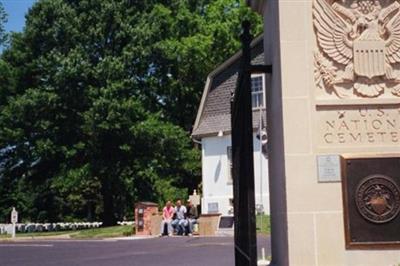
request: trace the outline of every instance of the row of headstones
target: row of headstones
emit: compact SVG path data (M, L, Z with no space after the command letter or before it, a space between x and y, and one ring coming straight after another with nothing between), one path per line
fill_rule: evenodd
M39 223L35 224L31 223L25 224L22 223L16 224L16 232L24 233L39 232L65 231L70 230L79 230L84 229L97 228L101 226L103 222L94 222L92 223L86 222L84 223L49 223L41 224ZM11 234L12 230L12 224L0 224L0 234L4 234L6 233ZM135 221L123 221L116 224L121 225L128 225L133 226Z
M120 221L116 223L119 225L123 225L121 226L127 225L132 226L136 223L133 221Z
M30 223L27 224L21 223L16 224L16 232L24 233L41 232L63 231L72 230L79 230L83 229L98 228L103 224L100 222L95 222L91 223L87 222L83 222L81 223L47 223L43 224L37 223L36 224ZM12 232L12 224L0 224L0 234L6 234L4 233L11 234Z
M26 224L20 223L16 224L16 232L24 233L39 232L65 231L72 230L79 230L84 229L97 228L101 226L103 222L95 222L91 223L87 222L80 223L48 223L42 224L38 223L36 224L30 223ZM0 224L0 234L4 234L6 233L11 234L12 230L12 224ZM124 221L116 223L119 225L127 225L132 226L134 225L134 221Z

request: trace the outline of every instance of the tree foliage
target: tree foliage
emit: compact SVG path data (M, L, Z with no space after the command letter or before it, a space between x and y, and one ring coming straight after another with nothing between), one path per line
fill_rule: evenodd
M193 148L189 136L207 73L238 49L241 18L247 17L257 25L256 32L261 30L259 19L240 2L233 0L171 0L167 1L105 0L38 0L29 11L24 32L12 34L9 47L3 52L0 62L0 124L0 217L8 216L9 206L17 206L25 219L40 221L87 219L102 219L105 224L110 224L132 213L133 203L139 200L149 200L161 203L168 199L187 196L188 189L196 188L200 179L199 152Z
M2 3L0 1L0 46L5 45L7 42L8 35L5 28L5 24L7 23L8 19L7 13L6 12Z

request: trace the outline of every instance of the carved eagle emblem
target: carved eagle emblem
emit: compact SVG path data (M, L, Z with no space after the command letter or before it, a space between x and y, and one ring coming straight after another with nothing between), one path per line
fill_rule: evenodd
M319 51L315 53L315 77L318 86L334 92L340 97L348 97L350 91L360 97L377 97L384 93L385 88L389 88L393 95L400 96L400 3L396 0L380 0L313 0L313 20Z

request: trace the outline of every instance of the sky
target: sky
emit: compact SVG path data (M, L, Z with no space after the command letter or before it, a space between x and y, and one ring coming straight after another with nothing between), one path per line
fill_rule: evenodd
M30 7L31 7L36 0L0 0L1 3L3 4L7 14L8 14L8 22L5 27L7 31L22 31L23 28L25 23L25 15Z

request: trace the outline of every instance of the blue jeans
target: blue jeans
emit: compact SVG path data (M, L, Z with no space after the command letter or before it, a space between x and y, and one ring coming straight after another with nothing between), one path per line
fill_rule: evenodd
M187 219L188 223L187 221L188 227L188 231L189 229L188 233L192 234L193 232L193 228L195 223L196 225L197 221L196 219L189 218Z
M178 235L182 235L185 231L185 227L187 226L187 220L183 219L176 219L171 222L173 223L171 223Z

